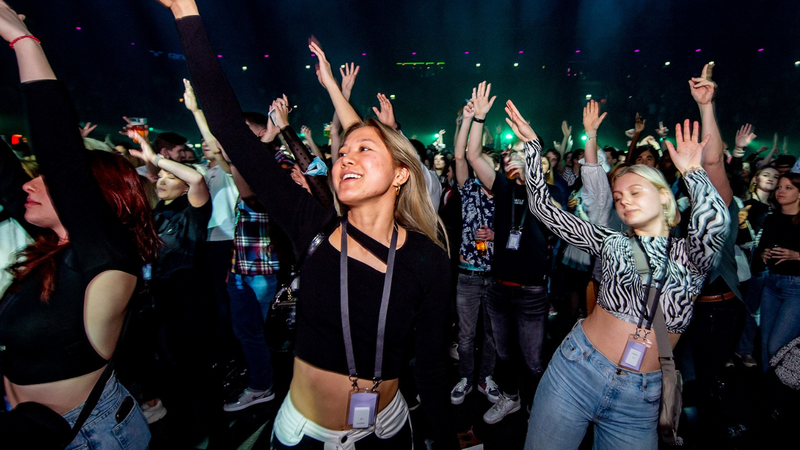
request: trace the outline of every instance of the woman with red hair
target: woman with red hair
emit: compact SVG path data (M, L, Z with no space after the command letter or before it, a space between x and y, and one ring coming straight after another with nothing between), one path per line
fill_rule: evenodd
M13 186L4 180L20 180L20 166L8 152L0 157L1 198L4 206L17 221L26 224L36 241L20 253L20 260L10 268L14 281L0 303L0 364L7 401L11 408L30 402L43 405L61 415L72 427L78 419L82 406L102 376L116 346L124 323L128 302L134 292L143 263L153 260L159 244L144 191L132 166L120 156L85 149L77 126L78 118L63 84L57 80L36 38L31 35L20 17L0 0L0 36L10 43L17 56L23 95L27 106L32 141L42 175L22 185ZM144 417L126 389L111 374L93 411L68 448L89 447L97 449L124 448L146 448L150 437ZM14 436L2 436L6 443Z

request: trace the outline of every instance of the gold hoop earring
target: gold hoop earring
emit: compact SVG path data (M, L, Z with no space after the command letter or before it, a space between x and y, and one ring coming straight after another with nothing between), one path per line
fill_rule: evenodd
M401 189L401 185L397 185L395 186L396 190L396 196L400 196L399 195Z

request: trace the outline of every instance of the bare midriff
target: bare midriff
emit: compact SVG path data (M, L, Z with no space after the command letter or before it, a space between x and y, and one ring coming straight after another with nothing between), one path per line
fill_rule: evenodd
M600 307L596 307L592 312L582 323L583 330L587 338L597 350L615 364L619 363L628 340L629 336L636 332L636 324L628 323L614 316ZM643 373L661 370L661 364L659 360L659 354L655 329L647 337L653 343L645 354L640 371ZM670 335L670 339L673 345L679 335Z
M4 376L3 380L7 397L12 408L16 407L17 404L27 402L35 402L46 406L56 412L63 415L86 401L93 388L105 369L105 366L96 371L74 378L52 382L32 385L18 385L11 382Z
M347 425L347 410L350 393L352 389L352 382L347 375L336 373L318 368L296 357L294 361L294 372L290 387L290 393L292 404L305 418L322 427L332 430L344 430L353 428ZM398 391L398 379L382 381L378 389L380 394L378 412L382 411L394 398ZM375 383L368 379L358 379L358 385L362 388L371 388Z

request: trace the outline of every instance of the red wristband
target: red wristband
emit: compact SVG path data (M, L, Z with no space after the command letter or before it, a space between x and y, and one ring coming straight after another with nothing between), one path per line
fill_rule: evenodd
M9 43L9 45L13 50L14 48L14 44L23 39L29 38L34 40L41 45L41 41L39 39L32 35L24 35L18 37Z

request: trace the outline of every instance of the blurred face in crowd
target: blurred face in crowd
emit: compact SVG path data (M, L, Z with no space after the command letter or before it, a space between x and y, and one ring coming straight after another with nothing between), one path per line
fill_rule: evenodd
M579 174L580 169L581 165L579 161L584 158L584 151L582 150L576 150L572 155L572 169L575 174Z
M663 207L667 200L666 193L660 191L649 181L641 176L634 173L627 173L616 179L612 188L613 197L616 211L623 223L635 229L652 229L657 222L664 222Z
M778 183L779 175L777 170L773 168L763 168L758 174L755 178L754 182L757 189L766 192L771 192L776 189Z
M547 175L550 171L551 167L550 161L547 156L542 156L541 158L541 162L542 172Z
M645 150L640 153L637 157L636 161L633 162L636 164L642 164L654 168L656 167L655 158L653 154L650 150Z
M127 148L121 145L116 145L114 148L116 153L117 153L121 155L126 155L129 153L128 152Z
M189 188L188 184L181 180L170 172L161 169L158 174L158 180L156 184L158 198L165 201L168 204L174 200L187 193Z
M787 173L791 170L791 165L779 165L781 166L776 166L776 169L779 175L781 176Z
M372 127L362 127L350 133L339 151L339 158L332 168L332 172L334 188L340 201L344 204L353 207L367 200L383 196L390 196L394 198L396 194L393 182L399 171L407 169L396 166L392 155L376 129Z
M438 155L435 155L433 165L435 170L439 171L444 169L446 163L444 155L440 154L436 154Z
M800 204L800 190L787 178L781 178L778 183L778 186L775 192L775 197L778 203L783 207L791 206Z
M27 222L40 227L52 229L61 227L61 222L55 210L47 188L41 176L39 176L21 186L28 195L25 205L25 212L24 217Z
M616 158L613 157L613 154L611 150L604 150L604 152L606 156L606 161L610 166L614 166L617 162Z
M548 150L546 154L546 156L550 162L550 167L553 168L557 167L559 156L556 152L552 150Z
M245 122L250 129L256 136L261 137L266 133L266 127L262 126L262 125L250 122L246 120L245 121Z
M743 179L748 180L751 175L751 168L750 163L746 162L742 163L741 175Z

